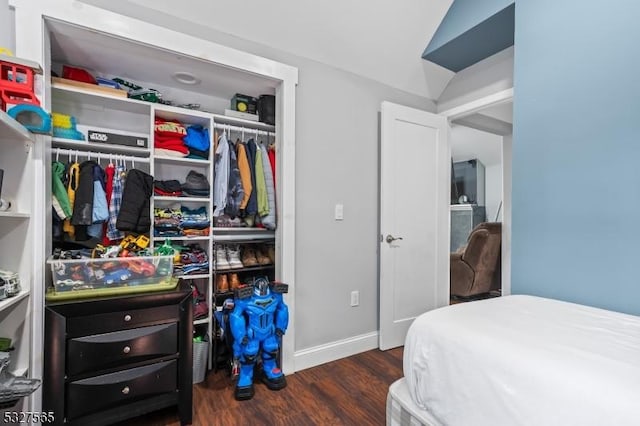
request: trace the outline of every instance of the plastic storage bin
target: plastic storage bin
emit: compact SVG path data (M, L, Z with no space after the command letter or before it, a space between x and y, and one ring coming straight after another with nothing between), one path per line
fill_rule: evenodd
M207 369L208 351L209 345L208 338L206 337L201 342L193 341L193 384L202 383L205 379Z
M90 297L111 296L152 291L168 290L176 287L178 281L172 277L173 269L173 256L149 256L145 257L100 258L92 259L50 259L46 262L51 266L52 285L48 290L46 296L47 300L63 300Z

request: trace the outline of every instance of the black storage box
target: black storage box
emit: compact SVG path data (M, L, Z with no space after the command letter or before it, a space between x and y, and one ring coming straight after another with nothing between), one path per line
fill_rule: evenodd
M261 95L258 100L258 111L259 121L268 124L275 125L276 120L275 113L275 95Z

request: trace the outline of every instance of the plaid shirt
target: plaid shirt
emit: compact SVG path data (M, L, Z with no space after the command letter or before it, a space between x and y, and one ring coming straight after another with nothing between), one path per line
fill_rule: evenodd
M125 176L125 168L122 166L117 166L113 179L113 189L109 207L109 216L107 230L107 237L111 240L118 240L124 238L124 233L120 231L116 228L116 222L120 210L122 199Z

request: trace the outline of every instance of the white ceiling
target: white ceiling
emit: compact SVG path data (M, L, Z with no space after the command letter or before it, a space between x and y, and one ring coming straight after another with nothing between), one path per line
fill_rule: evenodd
M486 167L500 165L502 161L502 137L497 135L467 127L453 124L451 132L451 154L454 162L475 159L479 159L482 164Z
M349 1L337 0L316 1L312 0L278 1L251 0L235 1L213 0L192 0L180 7L174 0L82 0L87 3L146 20L154 21L149 16L160 13L174 18L176 30L188 31L189 22L314 60L369 78L395 88L432 99L438 98L454 74L450 71L422 59L421 55L453 0L353 0Z
M493 118L500 120L507 123L513 123L513 106L512 102L509 102L483 109L480 114Z

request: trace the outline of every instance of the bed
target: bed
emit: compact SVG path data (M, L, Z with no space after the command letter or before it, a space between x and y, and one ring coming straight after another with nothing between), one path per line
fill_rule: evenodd
M414 321L407 334L404 350L404 377L391 385L387 397L387 425L475 425L640 425L640 317L560 301L525 295L513 295L439 308L421 315Z

